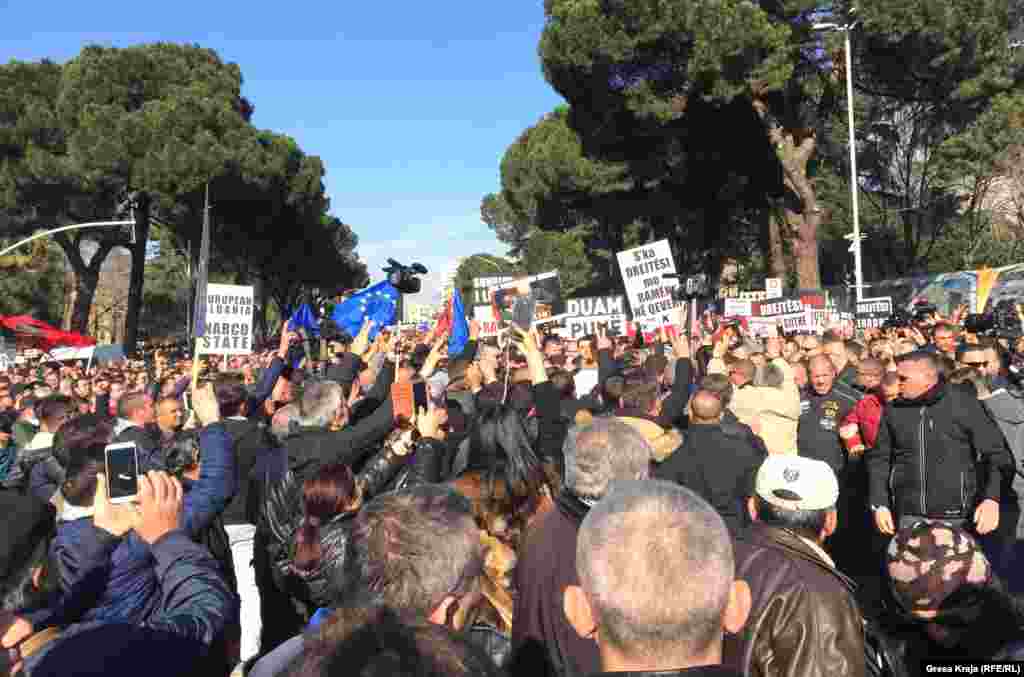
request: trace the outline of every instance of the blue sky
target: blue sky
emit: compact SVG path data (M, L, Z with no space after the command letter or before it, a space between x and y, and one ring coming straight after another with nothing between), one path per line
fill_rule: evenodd
M322 2L270 3L180 0L172 3L62 0L48 5L22 0L0 0L0 60L72 59L85 44L120 46L156 41L189 42L216 49L223 59L240 64L245 82L243 92L255 105L254 125L294 136L306 153L322 156L327 168L327 186L334 213L354 226L360 240L359 251L375 278L388 255L405 262L420 261L431 269L420 302L437 290L440 272L458 256L505 250L479 218L480 197L498 188L500 156L518 134L562 101L543 79L536 50L543 21L543 0L446 0L442 2Z

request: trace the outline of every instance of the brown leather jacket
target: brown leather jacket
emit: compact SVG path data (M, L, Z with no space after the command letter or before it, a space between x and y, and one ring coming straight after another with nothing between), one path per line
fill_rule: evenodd
M736 577L749 583L753 600L751 613L744 629L739 635L726 635L723 650L723 663L751 677L862 677L866 674L863 623L854 595L855 584L840 573L805 541L793 532L756 523L735 540Z

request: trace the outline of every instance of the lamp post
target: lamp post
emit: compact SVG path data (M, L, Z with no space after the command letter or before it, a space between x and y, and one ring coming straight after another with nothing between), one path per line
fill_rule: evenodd
M113 221L106 221L82 223L56 228L30 236L0 251L0 256L5 255L21 246L37 239L61 232L78 229L100 227L116 227L133 226L135 222L130 220L115 220ZM131 236L134 242L134 231Z
M854 21L846 24L828 23L818 23L813 25L814 31L842 32L844 36L845 70L848 117L851 204L852 208L853 228L851 249L854 255L856 301L861 301L863 297L862 237L860 232L859 213L858 177L856 159L856 150L853 90L851 32L858 22Z

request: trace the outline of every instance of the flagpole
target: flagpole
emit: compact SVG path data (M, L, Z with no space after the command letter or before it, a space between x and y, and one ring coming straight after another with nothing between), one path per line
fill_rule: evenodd
M203 226L198 274L200 278L197 282L197 302L199 294L206 295L206 285L208 278L210 232L210 192L209 181L206 182L205 192ZM198 386L201 360L201 343L204 348L208 344L205 333L206 309L204 301L202 310L203 336L194 335L193 360L191 378L191 384L193 396ZM196 320L198 324L199 307L196 303Z

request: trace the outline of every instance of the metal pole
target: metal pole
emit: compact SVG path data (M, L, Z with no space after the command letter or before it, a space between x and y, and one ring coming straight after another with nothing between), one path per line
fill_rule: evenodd
M843 28L845 43L846 89L848 112L851 194L853 226L853 248L855 271L855 289L856 299L859 303L863 298L863 278L861 238L859 216L858 175L857 171L854 111L851 32L853 25L849 24Z
M109 221L91 222L72 225L52 229L32 236L22 240L0 252L0 257L23 245L40 238L45 237L60 232L91 227L107 227L133 225L135 221L122 220L117 221Z

